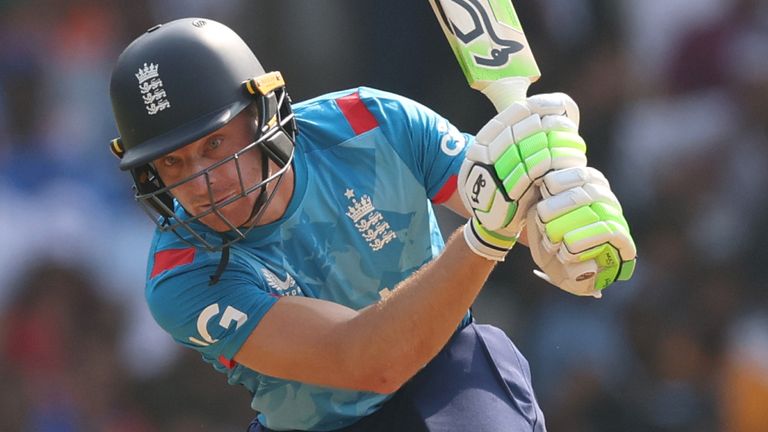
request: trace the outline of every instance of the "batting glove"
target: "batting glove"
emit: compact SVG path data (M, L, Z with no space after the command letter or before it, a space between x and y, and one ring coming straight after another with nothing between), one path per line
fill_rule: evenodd
M601 297L601 291L617 280L627 280L631 278L636 264L636 248L620 204L603 174L594 168L577 167L549 173L545 176L541 187L542 201L527 211L527 231L530 250L535 263L544 271L535 270L536 275L566 291L581 296Z
M525 224L527 211L540 198L538 186L546 172L565 168L586 166L586 144L578 134L579 111L577 105L568 95L561 93L535 95L523 101L515 103L497 115L479 131L461 167L458 180L460 195L464 205L474 216L464 227L464 237L470 248L479 255L492 260L503 261L508 251L515 243Z

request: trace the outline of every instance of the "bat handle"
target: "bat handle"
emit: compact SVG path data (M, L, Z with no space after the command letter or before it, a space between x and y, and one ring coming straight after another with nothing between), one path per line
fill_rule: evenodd
M525 100L528 88L532 81L527 77L509 77L500 79L489 83L485 88L481 90L491 101L499 113L511 105L515 102Z

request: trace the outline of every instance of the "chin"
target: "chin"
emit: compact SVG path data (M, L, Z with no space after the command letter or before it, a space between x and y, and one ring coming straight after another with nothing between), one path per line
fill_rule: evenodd
M227 219L230 223L236 227L240 227L246 223L251 213L251 205L243 200L239 200L219 210L222 216ZM215 213L212 213L200 219L200 221L216 232L226 232L231 230L230 226L225 223L220 216Z

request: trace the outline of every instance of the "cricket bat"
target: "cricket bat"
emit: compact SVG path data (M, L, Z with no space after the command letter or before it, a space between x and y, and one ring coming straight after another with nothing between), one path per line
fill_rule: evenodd
M540 78L541 74L512 3L511 0L429 0L444 33L470 86L486 95L499 113L515 102L525 100L529 86ZM594 277L597 273L597 264L593 260L565 267L570 278L579 281ZM534 270L537 276L552 283L549 277L540 271Z
M510 0L429 0L470 87L480 91L489 98L499 112L516 101L524 100L529 86L538 79L541 75L516 13Z

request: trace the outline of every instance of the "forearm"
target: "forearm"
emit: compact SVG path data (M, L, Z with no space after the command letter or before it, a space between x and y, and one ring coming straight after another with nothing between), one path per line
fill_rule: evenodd
M237 362L267 375L324 386L389 393L396 390L430 360L446 343L475 299L495 263L473 254L462 237L461 229L456 231L448 241L442 254L397 286L387 298L358 311L327 301L297 296L281 297L264 316L234 358Z
M376 388L394 390L418 371L444 346L474 301L494 266L495 262L479 257L470 250L461 235L461 230L457 230L449 239L442 254L397 286L391 295L377 303L362 310L347 323L352 342L349 346L353 352L349 358L357 364L367 365L365 373L371 373Z

